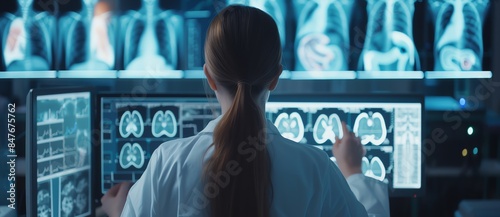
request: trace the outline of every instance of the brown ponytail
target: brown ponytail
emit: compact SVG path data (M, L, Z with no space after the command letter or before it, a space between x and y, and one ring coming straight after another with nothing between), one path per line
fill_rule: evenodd
M205 46L206 63L210 74L214 79L217 85L233 95L233 103L225 113L214 130L213 145L213 154L205 166L203 175L207 186L217 182L218 186L209 197L212 217L227 217L231 216L244 217L270 217L270 203L272 196L272 186L270 180L270 161L266 146L264 113L256 101L258 97L278 74L281 64L281 44L276 24L270 16L259 9L243 6L229 6L220 12L213 20L208 30ZM231 167L239 167L228 175L220 176Z

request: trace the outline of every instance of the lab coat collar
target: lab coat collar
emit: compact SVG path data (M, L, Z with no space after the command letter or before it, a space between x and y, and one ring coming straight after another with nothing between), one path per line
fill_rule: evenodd
M220 115L220 116L213 120L209 122L205 128L200 132L202 133L213 133L214 130L216 126L219 122L223 115ZM278 130L272 122L266 119L266 121L267 133L270 134L281 135Z

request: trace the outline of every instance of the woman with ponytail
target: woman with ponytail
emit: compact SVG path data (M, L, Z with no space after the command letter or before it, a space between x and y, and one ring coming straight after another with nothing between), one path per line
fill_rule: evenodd
M204 71L211 89L215 92L222 109L222 115L208 124L203 131L192 137L167 142L161 145L152 155L146 171L130 190L125 203L122 195L127 195L128 185L126 184L111 189L103 199L104 209L117 211L108 211L109 216L187 216L210 217L287 217L366 216L365 208L356 200L340 170L333 163L324 152L318 149L293 142L282 137L274 125L265 119L264 112L269 93L275 88L282 70L282 55L280 39L276 24L271 16L258 9L245 6L233 5L222 10L212 21L207 32L205 47L205 64ZM105 203L110 198L122 200L115 203Z

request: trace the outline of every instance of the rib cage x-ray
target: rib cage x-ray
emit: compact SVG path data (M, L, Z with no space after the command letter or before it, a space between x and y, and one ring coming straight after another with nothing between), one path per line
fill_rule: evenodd
M285 37L286 31L285 25L286 9L285 0L227 0L227 5L234 4L241 4L250 6L258 8L266 12L272 16L276 22L278 27L279 32L282 45L283 47L285 44Z
M368 20L366 40L364 46L358 65L359 70L372 71L405 71L420 70L418 54L413 41L413 35L412 26L415 0L368 0Z
M114 26L112 22L112 6L105 2L100 2L97 0L84 0L81 11L76 11L67 13L59 19L59 26L64 26L60 33L61 49L64 49L64 64L61 68L76 70L80 69L103 70L113 69L115 65L115 41Z
M160 11L157 0L143 0L142 7L139 11L130 11L123 17L121 22L122 26L121 28L125 28L124 47L123 61L126 69L133 70L151 69L158 70L168 70L177 68L177 47L178 41L175 27L179 27L182 20L181 17L172 11Z
M17 11L10 11L1 15L0 21L1 33L0 40L2 51L3 63L1 68L10 71L35 70L49 70L53 62L52 54L53 36L55 18L50 12L41 10L43 9L35 6L39 4L33 4L33 0L3 0L2 6L11 7Z
M315 0L311 1L307 1L300 12L297 22L297 31L295 44L296 56L295 70L347 70L348 66L349 38L349 23L350 11L347 11L345 6L350 4L352 6L353 1L333 0Z
M429 5L434 15L435 27L435 38L434 49L435 65L434 69L437 71L474 71L482 70L483 44L482 33L482 29L484 14L489 4L489 0L430 0Z

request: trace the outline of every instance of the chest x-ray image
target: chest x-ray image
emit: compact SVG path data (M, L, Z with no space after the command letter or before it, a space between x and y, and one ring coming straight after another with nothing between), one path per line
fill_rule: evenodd
M59 33L59 48L60 68L67 70L83 70L87 69L92 70L104 70L113 69L115 65L115 44L112 20L112 6L109 1L87 0L76 0L61 9L61 15L58 20L59 26L65 28L60 28Z
M286 9L285 0L227 0L227 5L234 4L241 4L250 6L258 8L266 12L272 16L277 24L280 35L282 46L286 45L285 44L285 37L286 31L285 25Z
M1 55L0 69L10 71L35 70L46 70L50 69L53 62L52 50L53 48L53 34L55 18L52 12L46 10L38 1L28 0L3 0L0 9L0 40Z
M171 10L163 10L158 7L158 0L143 0L139 10L131 10L121 17L120 28L124 31L123 46L123 60L124 68L128 70L141 70L145 69L164 70L168 70L177 69L178 57L178 50L177 46L179 42L177 31L182 29L182 17L177 13ZM129 2L123 2L120 4L126 4Z
M297 32L295 41L296 61L295 69L300 71L303 70L347 70L348 66L349 38L349 23L353 1L339 0L314 0L310 1L305 1L303 5L298 11Z
M420 65L417 51L413 41L413 23L414 4L415 0L367 0L368 4L367 8L368 12L368 21L366 38L365 42L358 66L359 70L372 71L407 71L420 70Z
M484 16L489 4L489 0L429 0L429 6L434 16L435 28L435 38L434 49L435 65L434 70L439 71L473 71L482 70L483 44L482 31L482 27L484 20Z

